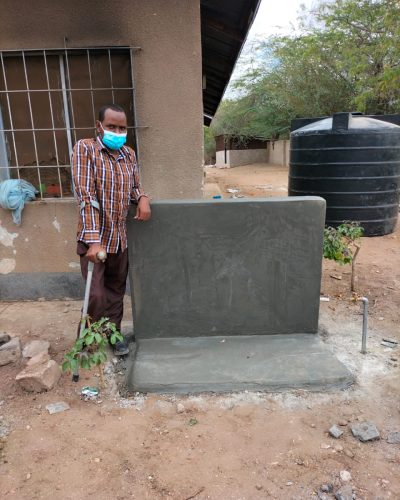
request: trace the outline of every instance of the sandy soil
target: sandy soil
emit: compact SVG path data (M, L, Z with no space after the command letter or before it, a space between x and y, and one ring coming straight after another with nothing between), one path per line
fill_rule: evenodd
M360 354L362 321L361 305L350 300L349 285L349 269L324 261L322 292L331 300L321 303L320 328L322 338L357 377L357 384L345 391L314 393L294 391L281 394L243 393L184 397L144 395L123 398L117 394L111 374L98 402L85 402L78 397L81 386L98 383L93 373L83 373L79 383L74 385L66 374L52 392L35 395L24 393L13 380L24 363L0 366L0 430L2 454L0 461L0 498L30 499L164 499L299 499L316 498L321 485L331 483L335 492L347 484L351 485L357 499L400 499L400 446L386 441L389 431L400 431L399 368L399 348L391 349L381 345L382 337L400 341L398 310L400 305L400 230L391 235L363 239L357 270L357 292L370 298L368 354ZM0 329L27 341L40 338L51 341L51 356L59 362L73 341L81 304L73 301L0 303ZM206 169L205 197L218 193L231 197L226 188L237 188L245 196L285 195L287 172L285 168L253 165L228 170ZM381 432L381 440L362 444L351 435L350 424L365 421L373 421ZM54 415L48 414L45 405L63 400L70 405L70 410ZM342 424L343 436L335 441L327 432L332 424ZM350 471L351 481L343 482L340 478L340 471ZM131 312L127 298L126 318L129 323ZM331 493L320 494L320 498L334 498ZM122 364L115 364L115 371L123 371Z

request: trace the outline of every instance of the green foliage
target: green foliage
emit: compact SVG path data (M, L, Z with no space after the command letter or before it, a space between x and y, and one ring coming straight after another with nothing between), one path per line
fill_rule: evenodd
M123 337L116 328L115 324L109 321L109 318L102 318L98 321L92 323L88 322L88 327L83 330L81 337L76 340L71 350L65 355L61 370L76 373L79 367L86 369L90 369L94 366L99 366L107 360L106 348L109 343L113 345L118 341L122 341Z
M204 154L205 158L210 159L210 158L215 156L216 150L216 144L214 136L209 127L204 126L203 128L204 132Z
M336 228L328 227L324 229L323 256L328 259L334 260L340 264L345 264L350 263L353 261L356 248L359 248L358 242L363 233L363 228L359 226L359 224L355 222L347 222L340 225Z
M353 103L358 110L368 114L393 113L400 111L400 95L399 91L400 75L400 48L398 41L400 34L400 27L399 4L398 0L338 0L322 5L317 16L325 25L325 31L330 34L332 45L336 45L340 60L340 67L348 79L352 81L355 93Z
M301 32L292 36L275 36L261 42L253 48L252 61L245 60L242 75L233 86L233 96L223 101L212 123L213 135L228 134L238 138L249 137L268 139L287 138L292 118L323 116L342 111L359 111L369 114L392 113L400 112L400 20L398 0L335 0L322 2L314 12L305 12L301 20Z

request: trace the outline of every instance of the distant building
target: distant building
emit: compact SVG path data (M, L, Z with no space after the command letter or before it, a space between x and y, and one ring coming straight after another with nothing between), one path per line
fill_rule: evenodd
M256 139L239 139L226 135L220 135L215 138L216 142L216 166L221 167L232 167L254 163L263 163L267 162L267 141Z

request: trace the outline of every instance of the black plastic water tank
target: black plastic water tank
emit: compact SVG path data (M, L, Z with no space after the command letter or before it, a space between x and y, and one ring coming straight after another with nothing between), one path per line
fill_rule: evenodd
M326 118L297 129L291 133L290 167L289 174L289 196L316 195L323 197L327 203L326 224L335 227L346 221L357 221L364 228L366 236L381 235L393 232L397 222L399 210L400 170L400 126L363 116L346 113L337 113L331 118Z

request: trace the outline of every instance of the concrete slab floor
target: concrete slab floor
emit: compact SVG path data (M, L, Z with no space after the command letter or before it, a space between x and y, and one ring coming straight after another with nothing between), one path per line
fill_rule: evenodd
M338 361L325 344L314 334L266 335L246 336L146 339L138 340L136 348L128 360L127 381L128 386L132 391L164 393L226 392L246 390L277 391L289 389L298 389L319 390L329 388L346 388L354 382L354 378L344 365Z

